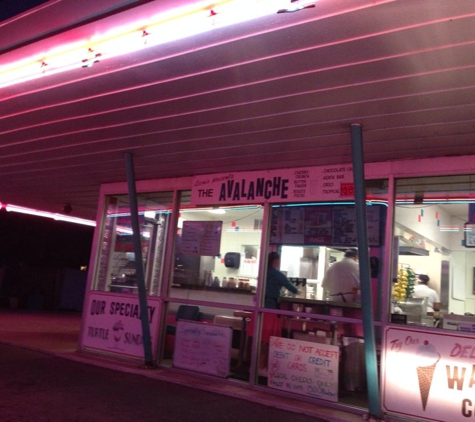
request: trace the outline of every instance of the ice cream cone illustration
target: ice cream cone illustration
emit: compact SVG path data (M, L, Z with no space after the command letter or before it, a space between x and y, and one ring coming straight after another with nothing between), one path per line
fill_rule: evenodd
M419 365L416 367L423 410L425 410L427 405L430 390L435 370L438 362L440 358L440 354L436 350L434 346L427 341L424 341L424 344L417 349L416 356Z
M124 330L124 326L122 322L120 320L114 324L113 327L113 334L115 342L115 348L118 348L119 342L122 336L121 330L122 331Z

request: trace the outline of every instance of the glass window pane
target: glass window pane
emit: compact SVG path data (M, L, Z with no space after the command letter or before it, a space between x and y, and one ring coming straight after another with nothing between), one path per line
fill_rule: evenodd
M301 299L359 302L358 282L353 286L339 286L345 290L340 292L346 297L334 295L325 295L322 283L327 271L333 263L343 260L346 249L357 248L357 218L354 203L343 203L273 206L269 250L277 252L280 256L279 268L293 283L298 285L300 291L297 296ZM373 199L366 208L368 240L370 251L370 267L372 280L374 305L380 315L378 301L380 296L381 276L379 263L384 253L384 244L387 208L386 201ZM275 300L295 300L293 292L281 284L280 294L284 297L278 298L279 291L271 291L272 287L268 286L266 295ZM340 293L336 286L327 284L325 292ZM359 273L359 269L353 264L356 268L354 274ZM347 276L338 278L347 280Z
M188 192L183 193L175 243L175 255L173 273L170 282L170 297L217 302L232 303L251 306L257 284L263 212L263 208L259 206L250 206L207 208L193 208L187 205Z
M128 195L116 195L106 197L106 207L100 246L98 265L93 289L103 291L128 294L138 294L138 288L136 276L136 263L133 240L129 201ZM139 194L137 198L140 230L142 259L144 267L145 281L148 294L157 295L163 268L163 258L168 224L173 195L169 192Z
M394 253L392 273L392 321L423 326L435 326L440 328L461 329L467 324L474 324L475 304L474 275L475 261L470 244L471 225L474 221L475 187L475 175L456 175L452 176L400 179L396 181L396 197L394 229Z

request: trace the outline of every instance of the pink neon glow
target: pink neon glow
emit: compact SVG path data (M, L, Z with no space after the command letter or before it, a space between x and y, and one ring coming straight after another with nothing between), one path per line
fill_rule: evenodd
M36 210L24 207L8 204L1 204L2 208L4 207L8 212L14 212L36 216L62 221L68 222L95 227L96 224L95 221L83 219L75 217L68 216L57 213L53 213L45 211Z
M205 0L182 7L177 8L151 16L137 22L132 22L125 26L114 28L106 33L93 35L90 39L81 40L72 44L59 46L49 51L0 67L0 88L80 67L90 66L93 62L133 52L148 47L210 31L218 27L228 26L260 17L273 14L279 9L289 4L289 0ZM95 52L91 61L91 52Z

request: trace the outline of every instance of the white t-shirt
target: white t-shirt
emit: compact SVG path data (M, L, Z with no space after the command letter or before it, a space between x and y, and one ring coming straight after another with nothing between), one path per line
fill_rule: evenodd
M327 271L322 282L322 286L327 295L329 295L329 300L343 302L345 301L350 302L354 302L354 289L360 289L359 272L359 264L351 258L344 258L341 260L331 265Z
M439 303L440 301L439 297L436 291L423 284L419 284L414 286L414 288L413 297L418 298L423 298L427 297L428 298L427 305L427 312L434 312L433 305L434 307L434 303Z

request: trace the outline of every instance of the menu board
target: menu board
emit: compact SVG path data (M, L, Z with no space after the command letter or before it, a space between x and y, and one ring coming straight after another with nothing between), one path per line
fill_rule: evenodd
M277 389L322 399L334 402L338 402L339 347L335 346L291 339L278 337L270 337L268 386Z
M354 205L330 205L328 206L307 206L274 208L272 212L271 235L271 243L296 244L307 244L341 246L357 246L357 225L356 210ZM381 206L372 206L366 208L368 240L370 246L376 246L380 244Z
M231 355L232 327L198 322L184 321L177 321L177 328L175 338L175 349L173 359L173 366L227 378L229 374Z
M338 201L354 198L354 181L352 165L331 165L333 166L299 168L222 174L200 175L194 177L192 182L191 203L195 205L243 204L271 202L276 203L285 203L315 201Z
M185 221L183 224L182 238L181 242L180 251L182 254L193 255L216 256L220 254L220 246L222 227L222 221Z

